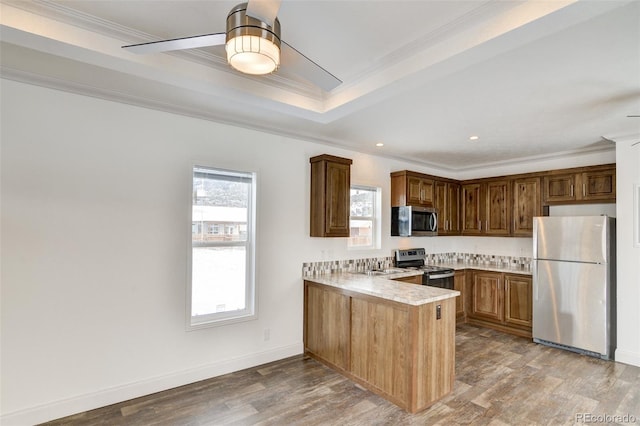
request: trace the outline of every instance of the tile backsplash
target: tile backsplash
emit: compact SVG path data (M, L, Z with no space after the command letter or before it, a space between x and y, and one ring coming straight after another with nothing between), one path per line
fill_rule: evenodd
M388 257L356 259L329 261L324 261L303 263L303 277L343 272L361 272L373 269L383 269L393 267L394 257Z
M357 259L311 262L303 263L303 277L335 273L344 272L360 272L372 269L382 269L394 267L394 256L382 257ZM451 253L433 253L425 255L425 263L429 264L448 263L464 263L470 265L497 265L501 266L528 269L531 267L531 258L528 257L506 256L466 253L449 252Z
M439 253L437 254L427 254L425 260L426 263L459 263L483 265L494 265L515 267L524 268L530 268L531 264L531 258L522 256L507 256L465 253Z

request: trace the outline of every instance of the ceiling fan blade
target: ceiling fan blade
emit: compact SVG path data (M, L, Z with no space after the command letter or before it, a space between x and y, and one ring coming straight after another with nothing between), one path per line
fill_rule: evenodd
M226 40L226 33L222 33L208 34L195 36L172 39L138 44L123 46L121 47L137 54L144 54L196 48L220 45L224 45Z
M246 9L246 15L257 19L273 27L273 24L277 16L281 4L281 0L249 0Z
M281 63L280 67L285 70L293 73L313 83L328 92L340 85L342 81L285 42L281 40Z

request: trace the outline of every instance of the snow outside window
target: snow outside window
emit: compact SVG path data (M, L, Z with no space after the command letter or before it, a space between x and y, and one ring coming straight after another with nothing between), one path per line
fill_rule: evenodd
M240 321L255 318L255 292L254 259L256 179L255 173L230 171L199 166L195 166L193 170L191 211L192 219L191 229L190 272L188 295L187 329L191 329Z
M348 249L380 249L380 234L381 236L380 226L381 208L380 210L381 189L375 187L355 186L351 186L350 195L350 236L348 240Z

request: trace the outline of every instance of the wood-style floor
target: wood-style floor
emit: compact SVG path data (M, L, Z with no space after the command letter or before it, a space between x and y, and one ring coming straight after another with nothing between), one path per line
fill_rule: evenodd
M412 415L361 387L312 359L302 355L79 414L47 423L51 425L266 425L453 425L458 424L481 425L547 425L597 423L613 424L640 423L640 368L593 358L536 344L529 340L474 326L458 326L456 338L456 379L454 392L423 412Z

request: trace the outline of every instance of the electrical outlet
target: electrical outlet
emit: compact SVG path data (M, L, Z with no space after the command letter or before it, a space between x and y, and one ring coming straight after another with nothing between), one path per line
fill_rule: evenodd
M270 339L270 330L271 329L267 328L265 329L264 330L264 341L269 341Z

